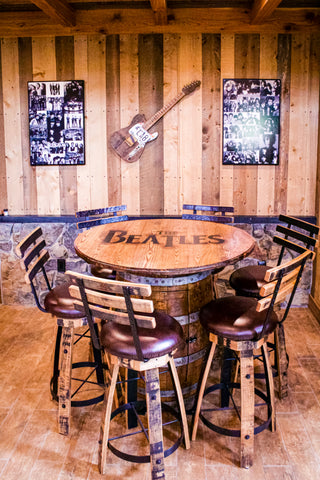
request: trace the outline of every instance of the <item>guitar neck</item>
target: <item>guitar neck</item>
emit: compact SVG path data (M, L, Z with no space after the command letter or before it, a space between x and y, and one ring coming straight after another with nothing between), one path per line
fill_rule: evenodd
M163 116L179 102L186 94L182 92L180 92L177 96L170 101L170 102L157 112L149 119L144 123L144 127L147 131L150 128Z

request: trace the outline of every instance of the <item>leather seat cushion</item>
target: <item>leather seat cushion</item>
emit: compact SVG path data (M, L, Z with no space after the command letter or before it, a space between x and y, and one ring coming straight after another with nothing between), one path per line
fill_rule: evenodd
M80 312L74 308L73 301L69 293L68 287L70 286L70 282L66 282L62 284L55 287L49 291L45 298L44 302L44 306L47 312L52 314L59 318L69 319L82 318L84 315Z
M238 341L251 340L256 341L260 336L267 313L267 309L261 312L256 312L257 300L249 297L235 296L231 296L215 300L210 302L201 309L200 314L200 321L203 327L209 332L228 339ZM274 331L278 324L278 319L276 313L272 312L267 324L265 334L268 335Z
M91 274L95 276L100 278L111 279L115 279L115 275L113 271L101 265L97 264L92 264L90 270L91 270Z
M144 358L149 359L159 357L169 353L178 348L184 344L183 331L181 326L174 318L163 312L155 310L153 314L155 316L156 324L155 329L138 328L138 332L141 344L142 351ZM110 321L102 325L100 338L102 345L106 351L116 356L129 359L137 359L136 350L134 344L130 326L123 325Z
M243 267L234 271L230 277L229 283L234 290L239 294L257 297L259 296L259 292L262 286L266 283L264 280L265 275L269 267L265 265L252 265Z

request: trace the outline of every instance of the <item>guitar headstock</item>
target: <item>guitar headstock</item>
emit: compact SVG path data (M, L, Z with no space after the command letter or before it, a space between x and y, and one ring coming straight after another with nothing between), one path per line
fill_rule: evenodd
M182 92L186 95L190 94L191 93L197 88L200 86L201 82L202 81L197 80L192 82L187 85L186 85L182 88Z

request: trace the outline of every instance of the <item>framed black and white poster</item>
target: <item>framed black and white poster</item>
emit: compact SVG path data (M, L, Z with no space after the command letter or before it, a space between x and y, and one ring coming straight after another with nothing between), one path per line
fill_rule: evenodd
M45 165L81 165L85 164L84 132L84 81L78 80L73 80L69 81L28 82L28 97L30 144L30 162L32 166Z
M280 103L281 83L280 79L223 79L223 165L279 165L280 114Z

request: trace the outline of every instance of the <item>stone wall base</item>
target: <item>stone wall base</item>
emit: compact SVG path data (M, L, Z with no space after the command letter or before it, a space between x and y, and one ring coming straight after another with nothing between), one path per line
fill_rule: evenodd
M40 225L38 223L1 223L0 224L0 265L1 269L0 284L0 302L7 305L34 305L34 300L29 287L25 281L25 271L15 251L16 245L35 228ZM50 255L49 268L49 276L53 284L63 279L63 273L57 272L57 260L63 258L66 263L66 269L83 272L88 271L88 264L77 256L74 249L74 241L78 234L75 223L60 223L40 223L44 234ZM219 296L235 294L229 284L229 278L233 270L246 265L255 263L259 260L265 260L270 267L275 267L279 251L279 247L273 243L272 239L275 233L276 223L258 223L250 224L238 223L236 227L244 229L256 239L257 245L251 256L226 268L219 274L217 285ZM309 295L312 282L312 265L310 261L305 269L293 302L293 306L302 307L307 307L309 303ZM290 253L286 255L286 260L291 259Z

